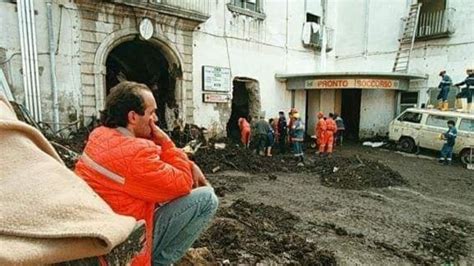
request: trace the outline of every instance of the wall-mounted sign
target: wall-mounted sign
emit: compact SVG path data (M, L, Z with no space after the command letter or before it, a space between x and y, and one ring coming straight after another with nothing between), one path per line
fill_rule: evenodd
M143 40L148 40L153 36L154 30L152 22L147 18L143 18L145 19L142 19L139 25L139 31L141 38L145 39Z
M203 91L229 92L231 88L231 78L230 69L228 68L209 66L202 66L202 73Z
M209 93L203 93L203 102L208 103L227 103L231 100L231 96L228 94Z
M305 88L308 89L399 89L400 85L398 80L382 79L317 79L313 80L305 80Z

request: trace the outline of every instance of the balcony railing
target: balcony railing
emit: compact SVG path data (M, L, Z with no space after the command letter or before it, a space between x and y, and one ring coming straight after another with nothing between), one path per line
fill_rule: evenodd
M155 3L164 5L177 8L183 9L194 12L200 13L207 16L210 14L210 1L208 0L149 0L150 3Z
M452 22L455 10L452 8L448 9L430 12L426 12L420 13L416 35L416 39L428 39L442 37L446 37L454 33L453 23Z
M202 22L206 21L210 15L210 10L211 0L107 0L110 2L123 4L133 6L146 8L169 14L178 16Z

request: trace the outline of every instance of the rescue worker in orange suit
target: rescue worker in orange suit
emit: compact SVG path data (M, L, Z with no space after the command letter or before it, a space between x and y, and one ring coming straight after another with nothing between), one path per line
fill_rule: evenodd
M101 112L102 125L92 131L80 160L76 165L75 172L86 181L89 185L116 213L133 217L138 220L144 220L146 224L146 235L144 248L132 261L131 265L167 265L177 262L198 237L214 215L218 206L218 200L212 188L198 166L190 160L182 150L177 148L168 135L155 125L157 121L156 113L157 105L152 93L146 85L133 82L124 81L113 87L106 99L105 110Z
M248 148L249 147L250 139L250 134L251 128L250 130L250 125L246 118L242 117L240 119L239 117L238 123L240 130L241 141L244 146L244 147Z
M316 138L316 147L318 147L318 152L319 156L323 156L325 149L326 151L326 131L327 129L326 120L324 120L324 115L322 112L318 112L317 116L318 120L316 124L315 132Z
M333 151L334 141L334 137L336 134L337 130L337 126L335 120L332 118L334 118L334 114L332 113L330 113L328 118L327 118L325 122L326 122L326 150L328 155L331 155Z
M327 126L326 122L324 118L324 114L322 112L318 112L317 116L318 120L317 124L316 125L315 133L317 137L317 143L318 151L320 156L324 155L324 153L326 149L326 136Z

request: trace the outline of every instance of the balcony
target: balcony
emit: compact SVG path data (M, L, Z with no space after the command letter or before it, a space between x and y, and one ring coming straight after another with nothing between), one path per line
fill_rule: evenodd
M183 18L200 22L204 22L209 18L210 14L210 10L211 0L109 0L109 2L122 4L139 7L156 11L162 13Z
M436 11L420 13L416 35L416 40L424 40L448 37L454 33L453 20L455 10L452 8Z

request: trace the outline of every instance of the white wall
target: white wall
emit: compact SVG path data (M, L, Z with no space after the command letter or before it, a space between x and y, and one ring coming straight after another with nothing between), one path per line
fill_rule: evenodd
M78 28L78 13L74 8L74 4L70 4L69 1L54 1L53 8L53 23L55 42L58 46L56 57L57 72L56 73L61 121L69 122L69 114L80 114L80 96L81 92L80 77L79 48L80 42ZM17 102L24 103L23 75L18 21L16 9L16 4L4 1L0 1L0 23L2 31L2 36L0 39L0 68L2 68L13 92L16 97ZM49 44L46 11L46 5L44 1L34 1L34 7L37 12L35 18L39 73L39 79L42 99L41 103L44 122L52 121L52 94L50 72L49 49ZM62 5L61 9L58 4Z
M399 46L398 40L401 24L401 18L407 15L409 1L401 0L339 0L336 7L337 11L336 31L335 68L339 71L385 71L390 72L393 66L396 52ZM465 76L465 68L474 66L474 23L472 16L474 9L474 0L448 0L448 8L455 8L453 20L455 31L452 37L425 41L416 41L410 62L409 72L428 74L429 78L427 83L427 87L437 87L439 80L438 74L440 70L446 69L454 81L461 81ZM369 13L364 12L365 4L369 2ZM367 13L369 21L367 30L364 23Z
M225 1L214 1L210 19L204 23L194 32L193 59L193 74L195 113L195 123L203 126L218 125L224 129L228 119L222 111L222 104L202 103L202 77L201 69L202 65L207 65L230 68L232 77L246 77L256 79L260 84L261 106L267 117L276 117L280 110L288 111L291 106L291 92L286 90L286 85L275 79L275 73L290 73L313 72L317 70L319 62L314 50L303 48L301 41L301 30L306 17L304 1L265 1L264 10L267 17L263 20L259 20L242 15L232 14L228 9ZM296 107L304 113L305 103L305 92L296 92ZM302 113L302 118L306 114Z
M377 135L385 135L388 131L388 125L395 115L396 109L396 90L362 90L361 97L360 123L359 136L362 138Z

